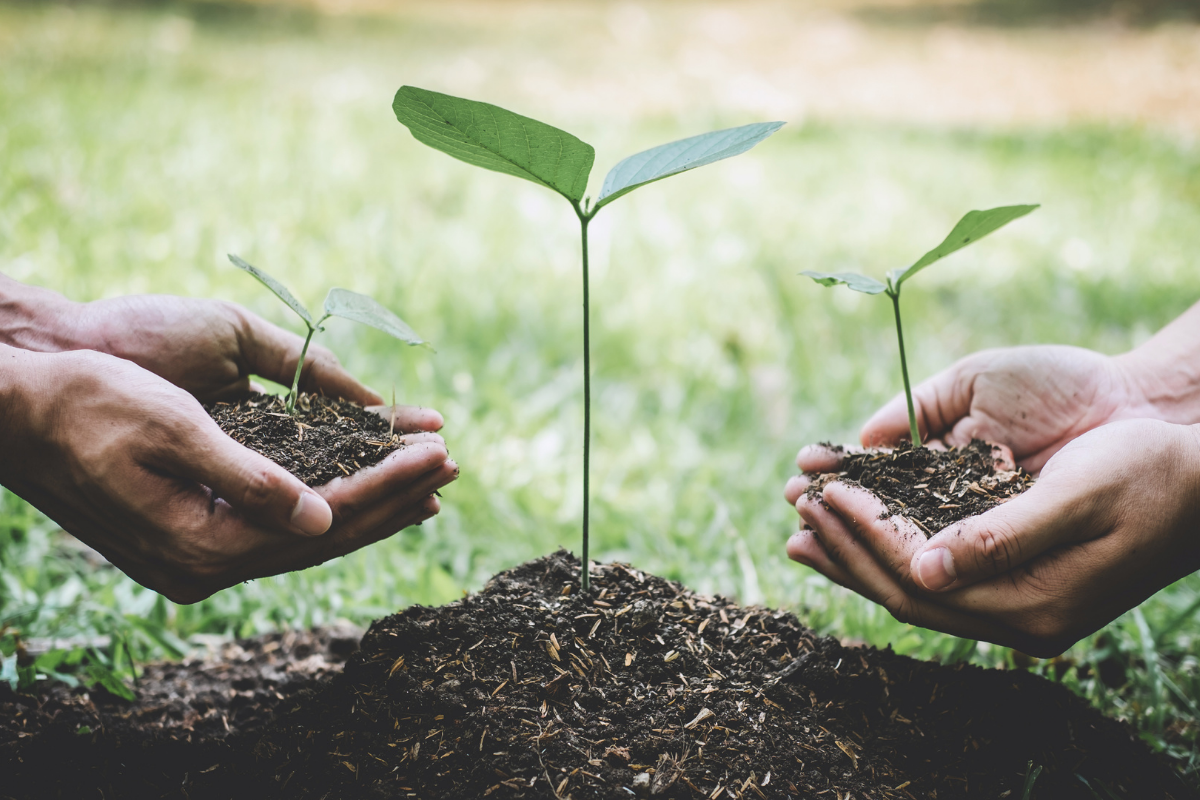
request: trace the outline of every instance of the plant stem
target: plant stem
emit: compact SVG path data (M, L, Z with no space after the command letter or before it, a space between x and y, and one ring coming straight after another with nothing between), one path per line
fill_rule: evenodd
M317 325L309 327L308 333L301 351L299 358L290 392L287 396L285 404L285 410L289 415L293 413L295 404L298 398L298 388L308 348L314 335L320 328L320 322Z
M899 304L899 294L898 287L896 292L888 291L888 295L892 298L896 323L901 367L912 441L914 447L920 447L922 444L916 420L913 400L907 368Z
M584 363L584 431L583 454L583 506L582 529L581 583L581 590L586 593L590 590L589 539L589 521L590 423L590 347L589 302L589 260L588 227L591 217L576 206L581 225L582 268L583 290L583 341Z

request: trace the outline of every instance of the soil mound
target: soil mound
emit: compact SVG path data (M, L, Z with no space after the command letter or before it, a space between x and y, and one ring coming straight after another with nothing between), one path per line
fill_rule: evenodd
M1044 767L1032 797L1088 800L1107 790L1118 798L1194 798L1124 725L1104 717L1067 689L1031 674L922 662L871 648L852 648L814 634L790 614L697 595L679 585L619 564L593 568L593 592L578 594L579 561L563 551L496 576L482 592L438 608L413 607L373 624L341 675L313 684L277 704L270 723L181 748L179 740L136 734L133 722L109 748L108 773L77 771L72 793L58 780L54 791L12 796L96 796L94 787L107 780L104 796L348 798L668 798L1020 798L1028 763ZM30 774L58 776L52 764L68 764L104 743L69 733L49 741L45 732L0 746L8 786L30 786ZM116 758L132 782L123 793L110 779ZM133 762L152 765L153 782L127 768Z

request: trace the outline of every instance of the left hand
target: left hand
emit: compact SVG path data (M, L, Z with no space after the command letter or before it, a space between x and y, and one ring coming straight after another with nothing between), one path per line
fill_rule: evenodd
M1033 487L999 507L952 525L929 539L903 516L889 516L879 499L868 491L835 481L824 488L821 501L806 497L807 477L792 478L785 493L807 525L788 541L788 556L887 608L898 620L967 638L983 639L1041 657L1057 654L1170 583L1200 567L1200 429L1148 420L1114 422L1079 436L1050 458Z
M220 301L160 295L131 295L76 305L71 338L77 347L99 351L131 361L191 393L203 402L239 396L250 390L250 375L257 375L290 387L304 339L268 322L237 305ZM328 349L313 342L307 351L300 389L320 392L366 405L380 405L383 399L351 376ZM436 430L439 425L421 429Z

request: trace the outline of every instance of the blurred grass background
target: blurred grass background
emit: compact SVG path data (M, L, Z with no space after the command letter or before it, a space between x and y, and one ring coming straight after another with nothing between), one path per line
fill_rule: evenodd
M1093 19L1068 2L1052 27L1011 10L1004 28L958 4L882 3L883 11L826 1L805 14L778 4L442 3L391 7L363 2L348 8L262 3L0 4L0 271L82 300L146 291L226 298L293 328L285 308L224 260L237 251L315 303L333 283L377 296L436 344L437 355L406 348L363 328L334 322L325 340L350 368L386 395L443 411L447 443L463 469L438 518L360 553L302 572L240 585L194 606L178 607L123 578L15 497L0 490L0 624L29 637L115 634L143 660L180 653L194 635L242 635L346 619L362 624L412 603L439 604L480 586L492 573L577 541L580 510L581 355L577 226L565 202L532 184L472 169L417 144L390 114L390 97L403 82L487 100L568 129L598 147L593 193L608 166L640 148L714 128L779 117L792 123L750 155L642 190L598 216L593 229L593 549L599 560L621 559L703 591L789 608L818 630L919 656L1041 670L1133 724L1197 786L1199 577L1187 577L1055 661L1042 662L909 627L784 558L783 545L798 521L780 493L802 443L855 439L858 424L901 386L887 304L801 282L800 269L856 269L879 275L932 247L966 209L1040 201L1038 213L934 270L904 300L911 369L918 380L983 347L1058 341L1116 354L1137 344L1200 297L1200 152L1194 106L1200 46L1190 3L1159 3L1163 16L1120 21L1107 2ZM1092 66L1156 79L1099 89L1086 81ZM1036 91L1017 79L1023 68L1046 78Z

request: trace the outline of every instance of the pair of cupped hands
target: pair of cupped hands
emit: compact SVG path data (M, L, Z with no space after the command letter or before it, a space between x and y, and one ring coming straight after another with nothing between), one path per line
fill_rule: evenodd
M192 603L240 581L307 567L347 553L435 515L440 510L435 491L457 478L458 471L438 433L443 418L431 409L397 406L393 414L405 446L375 466L311 489L282 467L224 435L200 402L235 397L251 389L251 374L290 385L303 340L230 303L165 296L136 296L79 304L33 289L10 316L25 319L10 326L9 345L0 345L0 375L20 376L5 386L0 418L0 483L33 504L137 581L177 602ZM301 389L356 401L392 417L381 397L350 376L327 349L314 345L307 353Z
M796 461L804 474L790 479L784 493L804 522L787 544L788 556L882 606L902 622L1013 647L1033 656L1055 655L1200 565L1200 437L1194 423L1194 370L1149 354L1169 340L1158 337L1132 353L1112 358L1072 346L1040 346L984 351L966 358L913 390L919 428L929 447L954 447L978 438L1002 445L1002 457L1038 476L1031 489L1004 504L953 525L929 538L904 517L890 515L874 494L839 481L827 484L818 497L808 497L809 475L838 470L839 454L824 446L807 446ZM892 447L910 434L905 400L901 395L878 411L861 430L863 445Z

